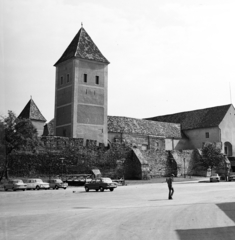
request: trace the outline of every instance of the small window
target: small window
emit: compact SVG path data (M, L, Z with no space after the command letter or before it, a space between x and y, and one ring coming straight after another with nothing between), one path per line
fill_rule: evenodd
M67 83L70 81L69 74L67 74Z
M228 149L226 145L224 148L224 152L227 156L228 152Z
M209 132L206 132L205 136L206 134L206 138L209 138Z
M96 76L96 84L99 84L99 76Z
M87 74L84 74L84 81L86 84L87 80Z
M61 77L60 82L62 86L63 83L63 77Z

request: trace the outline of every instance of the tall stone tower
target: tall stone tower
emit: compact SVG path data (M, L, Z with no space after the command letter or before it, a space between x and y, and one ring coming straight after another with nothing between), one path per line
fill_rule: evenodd
M108 66L109 62L102 54L83 27L81 28L63 54L59 60L55 64L56 69L55 92L55 104L54 131L56 136L64 136L76 138L83 138L84 140L96 140L101 143L107 144L107 94Z

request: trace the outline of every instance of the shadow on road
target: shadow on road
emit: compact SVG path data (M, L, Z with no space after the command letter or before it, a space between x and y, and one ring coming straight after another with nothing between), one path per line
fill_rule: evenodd
M169 199L154 199L152 200L148 200L151 201L165 201Z
M176 230L180 240L209 240L207 239L219 240L223 239L230 240L234 240L235 238L235 226L230 226L232 227L222 227L214 228L196 229L180 230ZM231 220L235 222L235 202L229 202L231 203L226 203L216 204Z
M85 207L73 207L73 209L91 209L93 208Z

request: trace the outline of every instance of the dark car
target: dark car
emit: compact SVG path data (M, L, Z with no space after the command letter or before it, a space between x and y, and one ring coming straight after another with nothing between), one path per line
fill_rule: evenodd
M117 186L117 184L113 182L112 181L110 178L98 178L100 179L95 179L91 181L88 183L86 183L84 187L85 187L85 191L88 192L90 190L94 190L98 191L100 190L102 192L107 189L110 189L108 190L113 191Z
M60 188L66 189L68 187L68 183L63 182L61 179L51 179L48 181L49 183L50 188L56 189L58 190Z
M235 181L235 172L230 172L229 179L229 181Z

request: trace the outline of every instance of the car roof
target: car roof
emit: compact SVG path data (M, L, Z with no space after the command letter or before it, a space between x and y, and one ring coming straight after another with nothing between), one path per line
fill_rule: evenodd
M27 179L25 180L41 180L43 179L35 178L29 178Z

